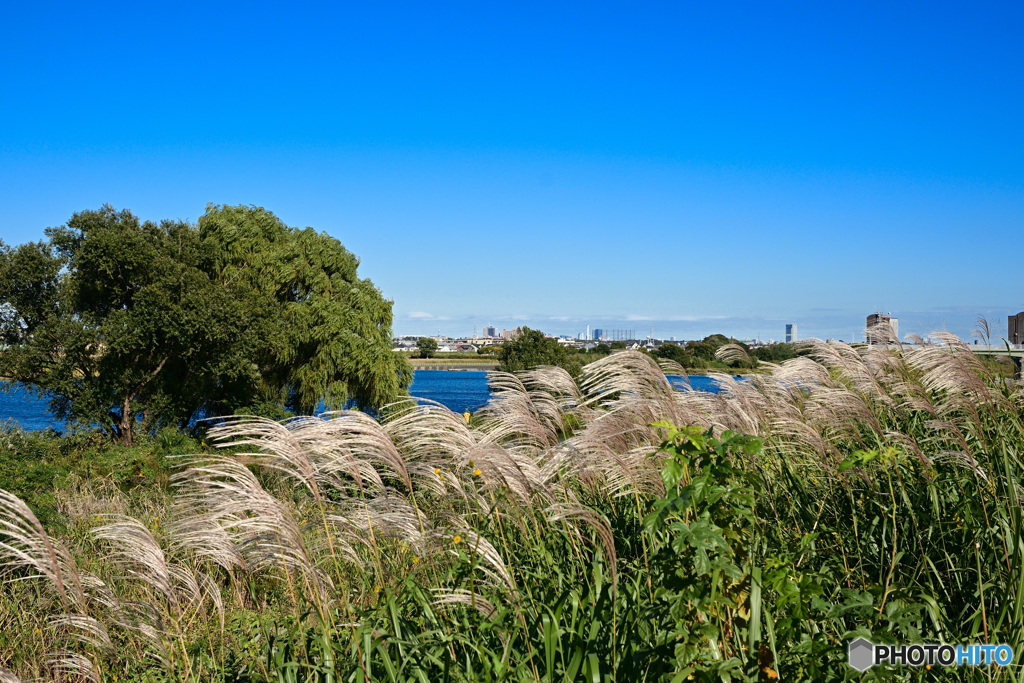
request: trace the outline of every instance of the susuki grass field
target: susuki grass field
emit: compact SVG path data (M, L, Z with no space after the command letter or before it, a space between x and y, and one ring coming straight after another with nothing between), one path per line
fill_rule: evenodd
M812 344L803 355L741 382L722 375L722 394L674 390L655 360L637 352L620 352L586 366L578 383L556 367L512 375L492 372L493 400L470 421L438 405L415 401L389 407L379 420L355 411L282 423L237 417L212 425L194 454L169 458L170 479L140 487L94 475L61 486L44 527L33 510L14 495L0 495L0 553L7 582L0 603L0 679L318 681L534 681L837 680L862 676L846 666L846 643L859 635L877 642L1009 643L1020 656L1024 649L1024 572L1021 513L1024 388L993 376L956 337L940 334L913 348ZM1024 672L1017 664L1001 669L873 669L867 678L1017 680Z

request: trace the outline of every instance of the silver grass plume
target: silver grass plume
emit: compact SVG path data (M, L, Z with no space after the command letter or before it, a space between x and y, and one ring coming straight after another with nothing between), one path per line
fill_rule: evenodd
M93 661L83 654L66 651L47 654L46 663L53 672L64 676L75 675L100 683L100 675Z
M115 564L123 568L130 577L137 579L158 591L175 612L180 614L180 596L175 589L177 583L167 563L162 549L148 528L135 518L122 515L107 515L108 524L90 530L95 538L108 542L113 552L112 558ZM189 600L195 599L195 594L184 597Z
M561 521L573 528L570 520L578 520L589 526L595 533L603 556L609 567L613 590L617 587L618 566L613 533L606 519L595 511L581 506L571 507L555 505L548 510L548 519L551 524Z
M434 604L440 606L460 605L470 607L477 610L487 619L493 618L497 613L497 609L488 601L477 593L462 589L443 589L437 588L432 590L434 597Z
M124 601L117 623L120 626L139 635L148 647L144 653L153 659L165 669L171 669L171 658L166 646L164 638L166 633L161 613L151 602Z
M114 648L106 628L102 623L88 616L77 614L63 614L49 619L49 629L58 630L67 635L72 641L92 650L95 655L102 656L113 654ZM95 661L80 652L60 651L47 654L47 663L51 669L59 673L80 675L99 682L100 678Z
M518 596L515 584L509 571L502 557L495 547L484 537L471 530L466 529L458 532L450 532L446 535L438 537L440 541L450 540L456 534L461 536L462 540L461 546L465 548L466 553L478 557L482 562L476 565L482 573L498 586L504 586L514 595ZM450 554L458 556L458 551L454 545L449 549Z
M559 398L541 390L529 390L522 376L505 372L493 371L488 373L488 382L491 392L491 398L486 406L479 411L479 415L485 422L484 430L491 440L513 446L520 445L540 452L557 444L562 424L562 412Z
M217 421L208 431L208 438L219 448L251 446L256 450L241 454L251 457L256 464L279 471L307 488L318 501L321 493L316 480L316 472L305 451L300 437L301 430L307 421L316 418L296 417L287 426L269 419L249 416L230 416Z
M187 469L171 476L171 484L181 491L180 502L194 510L195 514L206 515L228 533L249 570L256 571L273 567L298 571L320 589L324 588L321 574L314 570L314 561L307 548L298 522L286 505L264 490L255 475L243 464L229 457L205 456L192 456L186 459ZM219 534L211 534L202 554L211 555L219 553L222 540ZM202 536L195 540L202 544Z
M368 475L374 480L375 490L383 487L382 476L389 476L401 482L410 493L414 487L405 459L396 447L388 433L378 421L360 411L336 411L324 414L324 419L305 421L297 431L296 436L312 454L320 470L347 474L360 483Z
M9 572L20 568L33 573L8 580L22 580L42 576L56 589L65 608L71 612L85 611L86 598L77 566L66 547L62 543L51 539L33 513L23 501L9 492L0 490L0 571Z

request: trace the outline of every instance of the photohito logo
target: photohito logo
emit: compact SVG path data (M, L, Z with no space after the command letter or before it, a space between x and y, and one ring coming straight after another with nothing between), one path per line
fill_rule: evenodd
M1012 663L1014 655L1012 648L1005 644L994 645L989 644L954 645L942 643L902 645L876 645L864 638L859 638L849 643L848 650L848 664L860 672L877 665L902 666L989 666L993 665L1006 666Z

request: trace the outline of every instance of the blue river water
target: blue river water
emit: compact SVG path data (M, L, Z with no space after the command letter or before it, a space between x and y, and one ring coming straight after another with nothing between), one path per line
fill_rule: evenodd
M433 400L446 406L455 412L475 411L487 403L489 395L485 371L474 371L417 370L410 391L413 396ZM61 432L66 426L54 418L47 408L47 402L19 386L13 386L9 392L0 391L0 425L6 422L27 430L44 430L51 427ZM718 388L714 381L702 376L691 376L690 380L692 389L717 393ZM681 387L683 383L681 378L669 377L675 386Z

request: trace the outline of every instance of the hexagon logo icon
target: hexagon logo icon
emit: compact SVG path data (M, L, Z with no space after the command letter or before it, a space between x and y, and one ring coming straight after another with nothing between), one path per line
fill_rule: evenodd
M849 643L848 650L848 662L851 667L859 671L864 671L874 665L874 647L871 642L862 637Z

